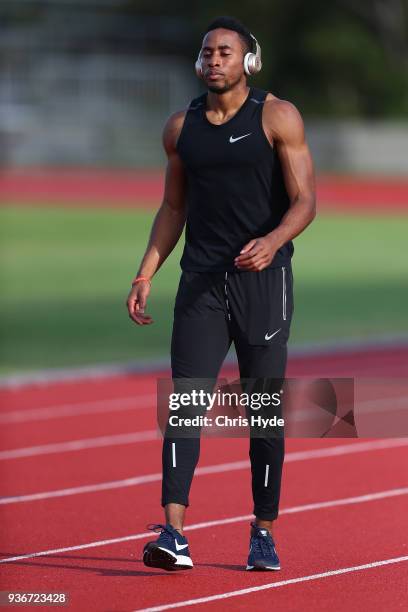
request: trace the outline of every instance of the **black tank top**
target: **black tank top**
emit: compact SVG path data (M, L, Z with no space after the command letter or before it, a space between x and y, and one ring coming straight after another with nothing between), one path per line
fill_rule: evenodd
M278 225L289 206L289 199L285 186L280 162L275 148L269 143L262 125L262 111L267 92L259 89L250 88L248 97L235 115L228 121L220 125L211 124L206 117L206 93L191 102L177 143L177 150L185 168L187 205L186 240L180 264L183 270L202 272L235 270L234 259L249 240L263 236L270 232ZM293 243L289 240L277 253L269 267L285 265L290 261L294 251Z

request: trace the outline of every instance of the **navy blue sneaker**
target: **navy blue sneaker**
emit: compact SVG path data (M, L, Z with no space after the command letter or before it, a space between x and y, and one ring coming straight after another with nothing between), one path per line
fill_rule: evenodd
M272 537L267 529L258 527L255 523L251 523L252 530L251 532L249 554L246 570L280 570L280 563Z
M143 550L143 561L146 566L151 567L160 568L169 571L173 571L193 568L193 563L189 551L187 539L183 536L169 524L164 525L160 524L154 524L147 527L156 533L160 530L160 535L157 540L147 543Z

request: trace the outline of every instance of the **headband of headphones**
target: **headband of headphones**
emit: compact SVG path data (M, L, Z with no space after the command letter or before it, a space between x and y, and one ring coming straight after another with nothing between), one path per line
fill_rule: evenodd
M246 53L243 60L245 74L249 76L257 74L261 70L262 66L261 53L261 48L256 38L250 33L252 40L252 51ZM196 73L198 77L202 77L202 65L201 50L200 50L195 66Z

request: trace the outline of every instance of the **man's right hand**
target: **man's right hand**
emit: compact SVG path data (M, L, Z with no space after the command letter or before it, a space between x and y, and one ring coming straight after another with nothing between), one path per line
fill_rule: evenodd
M129 316L133 321L139 325L145 325L153 323L152 319L149 315L145 314L145 309L148 296L150 292L150 283L144 280L140 280L134 285L129 293L126 304L128 309Z

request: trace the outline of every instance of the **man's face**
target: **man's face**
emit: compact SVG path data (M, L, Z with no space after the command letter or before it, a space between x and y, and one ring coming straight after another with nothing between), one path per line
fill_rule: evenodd
M244 77L243 58L246 51L244 44L238 33L226 29L220 28L211 31L206 34L203 40L201 55L203 79L210 91L217 93L225 93L231 89Z

